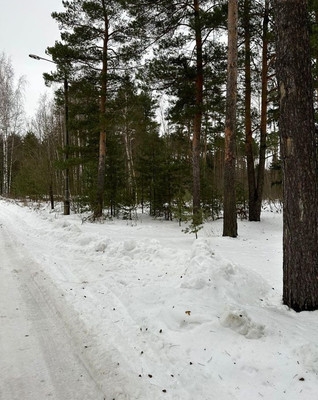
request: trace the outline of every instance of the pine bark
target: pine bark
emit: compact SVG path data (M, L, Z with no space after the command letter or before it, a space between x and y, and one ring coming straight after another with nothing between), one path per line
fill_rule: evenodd
M257 175L257 188L256 192L254 221L260 221L261 217L261 213L265 175L266 152L267 144L267 121L268 87L268 36L269 14L269 0L265 0L265 6L263 20L262 47L262 61L261 84L261 115L260 126L259 163Z
M318 267L317 246L318 240L317 219L317 161L314 118L310 47L309 40L307 0L276 0L275 5L276 29L276 47L277 59L276 64L280 98L280 115L279 124L281 140L281 152L283 171L284 214L283 219L283 303L297 311L314 310L318 309Z
M104 31L102 60L101 83L100 106L100 124L99 147L98 172L97 173L97 191L96 204L93 217L96 218L100 218L103 214L104 197L105 187L106 154L106 114L107 92L107 81L108 65L107 61L108 53L108 33L109 27L108 18L106 10L105 0L102 0L103 7L104 13Z
M251 83L251 43L250 20L251 0L244 0L244 13L243 17L244 33L244 45L245 57L244 61L245 71L245 149L247 165L247 178L248 182L249 204L249 219L254 219L254 208L256 189L256 183L254 163L253 144L251 109L251 98L252 94Z
M237 237L236 196L236 175L235 171L236 163L236 113L237 91L237 59L238 55L237 44L238 33L237 29L238 21L238 5L237 0L228 0L228 72L227 85L226 108L225 135L225 153L224 176L224 209L223 232L223 236Z
M200 193L200 170L201 142L202 111L203 99L203 64L202 41L200 18L200 9L198 0L194 0L195 24L196 55L196 70L195 93L195 106L196 106L194 118L193 141L192 145L193 159L193 219L195 224L198 225L202 223L202 219L200 201L201 196Z
M70 215L70 194L69 189L70 177L69 164L68 166L69 160L69 104L68 81L65 75L64 82L64 111L64 136L65 154L64 159L66 167L65 169L64 186L64 215Z

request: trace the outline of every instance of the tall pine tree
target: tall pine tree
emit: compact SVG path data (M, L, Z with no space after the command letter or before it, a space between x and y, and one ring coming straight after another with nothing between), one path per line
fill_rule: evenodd
M170 73L170 77L160 84L168 93L171 86L171 77L178 78L184 93L188 94L187 105L190 122L192 145L192 169L193 183L192 187L193 203L193 219L195 224L200 224L202 220L200 178L200 160L202 152L201 142L202 134L202 119L204 108L205 71L209 58L208 50L209 44L212 39L212 33L219 28L224 26L224 2L216 4L208 0L177 1L159 0L152 1L151 0L125 1L131 13L135 17L134 26L146 32L148 45L154 49L154 68L160 67L167 70L166 78ZM175 75L176 71L180 75Z
M237 66L238 52L238 5L237 0L228 0L228 67L227 90L226 112L225 133L225 156L224 179L224 211L223 236L237 237L236 201L236 176L235 172L236 164L236 112L237 90L237 80L238 70Z
M317 164L317 143L314 120L312 76L307 4L307 0L275 0L275 7L277 60L276 64L280 98L280 116L279 123L283 169L284 208L283 222L283 300L285 304L297 311L318 310L318 254L317 250L318 234L318 218L317 207L318 197Z
M127 20L120 0L73 0L63 2L65 12L56 12L51 15L58 22L61 33L61 40L47 50L48 54L52 55L54 61L60 66L60 70L68 74L72 71L72 78L90 81L95 88L99 107L99 113L98 128L99 132L98 161L96 185L96 195L93 210L93 219L99 218L103 215L105 184L106 145L108 106L116 80L116 75L123 73L120 69L123 65L122 50L127 50L129 41L126 33ZM127 62L127 52L125 51L125 59Z

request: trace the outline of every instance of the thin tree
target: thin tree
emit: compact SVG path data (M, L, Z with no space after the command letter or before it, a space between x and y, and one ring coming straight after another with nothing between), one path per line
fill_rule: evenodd
M102 36L102 61L101 80L100 103L100 124L99 147L98 169L97 176L97 190L96 205L94 209L94 218L100 218L103 214L103 213L105 182L105 177L106 145L106 121L107 97L108 75L109 39L110 33L110 27L109 14L106 5L105 0L102 0L100 7L103 16L102 21L103 21Z
M193 167L193 223L198 225L202 222L202 218L200 202L201 198L200 176L201 138L202 117L203 99L203 86L204 82L203 63L203 52L202 31L200 13L201 13L199 1L198 0L194 0L193 4L194 12L194 26L196 46L196 65L195 88L195 109L192 147Z
M262 32L261 69L261 103L259 152L258 157L259 162L257 168L255 166L253 128L252 130L252 83L251 64L253 63L251 54L252 26L251 16L252 4L252 0L244 0L243 21L244 32L245 72L245 139L246 140L245 149L247 164L247 174L249 194L249 221L260 221L264 182L265 172L266 145L267 131L268 77L268 72L269 64L268 60L269 30L269 0L265 0L263 10Z
M312 76L307 4L307 0L277 0L274 2L276 25L276 47L277 59L276 64L280 98L280 114L279 125L281 140L281 150L283 173L284 212L283 225L283 303L297 311L314 310L318 309L318 207L317 154L314 119Z
M225 154L224 177L224 209L223 232L223 236L237 237L236 196L236 181L235 177L236 157L236 113L237 91L237 76L238 72L237 67L238 51L237 47L238 33L238 4L237 0L228 0L228 71L227 84L226 107L225 136Z

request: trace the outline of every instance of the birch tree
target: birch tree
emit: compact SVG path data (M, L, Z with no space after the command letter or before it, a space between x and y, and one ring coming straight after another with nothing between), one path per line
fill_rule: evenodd
M10 60L3 52L0 56L0 134L2 147L1 174L1 191L2 195L6 196L10 194L12 178L12 166L14 142L13 143L14 135L20 133L23 114L23 107L22 98L24 83L24 78L22 77L16 81L15 79L14 70ZM11 146L9 147L9 137L12 136Z

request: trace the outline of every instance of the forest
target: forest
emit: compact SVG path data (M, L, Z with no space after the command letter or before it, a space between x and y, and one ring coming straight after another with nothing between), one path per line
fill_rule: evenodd
M63 1L65 11L51 14L59 26L61 39L47 49L47 57L56 64L44 78L57 89L54 102L44 97L30 124L24 122L20 87L13 78L14 68L3 53L0 61L1 75L1 154L1 196L49 200L54 208L54 202L64 200L66 179L71 212L79 212L90 209L95 217L132 216L138 205L155 217L163 216L168 219L193 219L194 223L221 216L224 200L224 175L227 63L227 1L76 1ZM259 221L262 199L281 202L282 194L278 123L278 94L275 70L274 27L270 1L239 1L238 20L238 39L235 165L236 207L240 217ZM313 43L315 15L312 11Z

